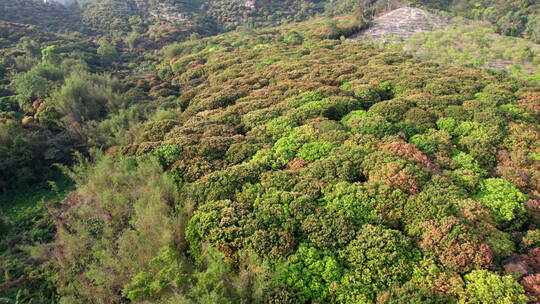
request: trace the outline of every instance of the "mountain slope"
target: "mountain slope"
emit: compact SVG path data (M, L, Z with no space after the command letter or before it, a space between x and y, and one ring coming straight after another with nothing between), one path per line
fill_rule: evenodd
M536 83L498 71L423 61L393 46L345 40L365 26L374 12L395 7L397 1L287 1L295 10L276 5L278 1L102 1L78 9L83 26L74 31L0 21L0 241L0 301L68 304L99 303L281 304L506 303L526 304L540 301L540 88ZM422 35L456 39L457 25ZM323 11L330 14L356 7L354 14L332 18L310 18ZM472 32L482 51L489 50L486 38ZM215 36L206 36L236 27L240 29ZM311 20L299 23L287 23L295 18Z
M527 77L531 75L540 75L540 45L531 42L521 38L498 35L495 30L490 24L475 22L461 22L444 30L435 31L430 33L426 32L412 37L408 42L404 43L404 47L421 58L430 59L447 64L458 64L507 70L518 77Z
M134 302L174 302L184 298L202 304L211 294L225 304L244 300L249 303L379 302L426 299L438 304L459 300L496 302L499 297L507 297L514 303L527 303L523 286L534 295L534 279L537 273L531 261L537 251L524 234L537 232L538 158L538 88L475 69L439 66L414 60L404 53L326 39L351 30L352 18L332 21L316 20L295 26L229 34L176 45L178 52L169 52L159 68L156 88L168 84L180 89L175 108L146 122L134 140L114 150L120 154L100 158L71 197L51 208L61 232L51 248L60 279L59 290L67 300L123 302L123 296ZM522 286L503 270L508 256L528 265ZM131 181L113 186L107 196L101 195L102 187L117 179ZM152 193L156 205L144 203L148 198L144 193ZM494 294L478 291L477 286L498 291ZM178 198L171 189L173 183L179 188ZM124 204L120 214L115 204Z
M0 20L11 22L30 24L36 25L44 29L59 30L70 30L77 29L79 24L79 17L77 12L58 3L43 3L42 1L34 0L0 0Z

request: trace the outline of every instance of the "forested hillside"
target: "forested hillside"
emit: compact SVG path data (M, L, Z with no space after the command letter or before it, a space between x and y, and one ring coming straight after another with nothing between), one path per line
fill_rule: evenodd
M37 25L45 29L57 30L68 29L76 29L79 21L78 11L73 7L67 7L55 2L45 3L41 0L0 0L0 20L5 21L20 23Z
M476 1L460 0L445 0L441 1L423 0L411 0L413 4L424 5L428 7L444 10L456 15L471 19L477 19L487 21L495 25L498 32L504 35L522 37L530 40L536 43L540 43L540 2L533 0L480 0Z
M480 69L484 65L452 62L449 48L437 50L432 40L466 39L456 34L460 25L416 36L407 42L414 54L399 50L402 46L347 40L369 26L373 18L404 3L393 1L282 1L278 7L274 1L103 1L72 8L80 22L64 28L16 19L0 22L0 303L283 303L395 304L422 303L540 303L540 87L536 79L498 69ZM430 1L423 4L461 14L459 2ZM494 44L478 38L480 48L492 50ZM487 9L498 10L500 2L489 2Z

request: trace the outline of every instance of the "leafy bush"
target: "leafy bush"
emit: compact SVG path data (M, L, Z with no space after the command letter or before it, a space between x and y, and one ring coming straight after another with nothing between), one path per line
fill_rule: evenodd
M519 191L514 185L504 179L496 178L490 178L485 180L480 184L476 198L479 201L486 205L493 213L494 218L496 222L503 226L507 226L510 225L517 228L522 225L526 211L522 203L527 200L527 196Z
M279 275L284 282L292 289L297 291L309 299L316 301L325 301L331 298L332 286L338 282L342 275L343 268L336 259L330 254L326 252L318 250L305 244L301 244L297 251L292 255L288 259L284 266L284 270Z
M373 300L378 292L386 289L394 285L406 282L410 277L412 265L419 255L417 251L399 231L386 229L380 226L376 226L365 224L359 231L356 238L340 253L340 257L346 262L346 266L349 270L344 275L341 282L343 290L338 295L338 299L342 301L350 301L354 299L360 299L364 298Z
M312 162L325 157L331 152L334 147L330 142L313 142L302 145L297 153L297 157L307 160L307 161Z
M362 187L356 184L350 184L345 182L341 182L323 190L325 195L321 198L326 204L326 208L331 212L345 215L353 221L359 226L376 220L377 216L375 208L375 204Z

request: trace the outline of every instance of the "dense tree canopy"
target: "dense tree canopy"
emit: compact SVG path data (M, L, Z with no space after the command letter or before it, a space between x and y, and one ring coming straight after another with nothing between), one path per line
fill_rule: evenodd
M350 1L283 1L271 14L267 9L275 2L197 1L105 1L78 7L86 32L44 34L37 28L0 23L0 45L0 114L0 295L19 302L58 303L526 303L540 298L540 90L534 79L517 78L506 72L424 62L396 49L344 39L363 27L369 15L393 3L362 1L358 7ZM520 12L495 18L507 34L530 33L520 25ZM291 23L325 12L331 15L356 8L356 14ZM241 26L239 30L204 38L208 34ZM440 7L450 9L460 1L447 1ZM204 9L211 20L197 16ZM180 18L171 24L164 16Z

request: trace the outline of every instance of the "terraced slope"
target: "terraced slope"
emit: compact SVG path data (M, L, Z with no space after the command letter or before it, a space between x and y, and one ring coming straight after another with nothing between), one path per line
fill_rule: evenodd
M435 29L441 29L446 27L451 24L450 21L444 19L434 14L421 9L408 7L404 7L389 12L379 17L373 21L373 26L359 34L355 39L368 38L380 42L393 41L408 40L415 34L420 32L431 31Z

